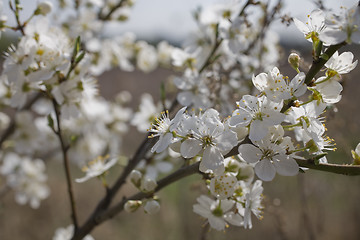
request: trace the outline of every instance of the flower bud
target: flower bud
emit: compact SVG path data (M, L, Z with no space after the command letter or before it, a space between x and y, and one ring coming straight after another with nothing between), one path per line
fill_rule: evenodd
M145 178L142 183L142 189L146 192L150 192L154 191L154 190L157 186L157 184L155 180L150 178Z
M37 8L34 13L34 15L40 15L40 14L44 16L45 16L49 13L51 12L52 8L52 3L48 1L44 1L46 2L42 2L38 4Z
M160 205L158 201L154 200L151 200L147 201L144 207L144 208L145 213L147 213L151 215L157 213L160 209Z
M360 165L360 142L355 149L356 150L351 150L352 156L354 160L353 165Z
M130 200L126 202L124 206L124 210L129 213L134 212L142 205L142 201L138 200Z
M300 57L299 55L295 53L291 53L288 58L288 61L291 66L297 71L299 71Z
M140 181L142 177L142 173L140 171L136 170L132 170L132 172L130 174L130 179L133 184L137 187L141 186L140 185Z

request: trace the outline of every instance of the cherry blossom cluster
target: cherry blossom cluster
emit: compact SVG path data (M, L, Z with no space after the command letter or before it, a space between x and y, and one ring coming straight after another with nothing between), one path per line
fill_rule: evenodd
M72 178L67 168L68 184L86 184L96 177L106 189L106 195L91 217L85 224L102 220L115 194L126 180L132 183L139 193L135 198L124 198L124 204L113 208L133 212L142 207L147 214L156 214L160 209L160 202L156 192L164 186L163 176L175 174L194 165L203 177L205 193L200 195L193 206L193 211L203 217L213 230L223 230L230 225L252 228L252 215L261 220L263 208L263 181L272 181L276 175L294 176L304 169L299 162L311 159L318 164L327 164L326 151L336 150L334 140L326 135L324 112L342 99L342 76L352 71L358 63L351 52L339 52L340 47L353 43L360 43L360 7L344 8L338 13L317 9L310 13L305 23L294 17L294 24L312 45L313 65L309 69L302 64L305 60L296 53L289 54L288 61L295 72L287 77L279 67L279 37L268 26L280 16L281 1L274 7L266 1L240 1L224 2L205 7L193 14L199 29L189 37L182 47L176 47L163 40L155 46L129 33L108 37L103 30L110 23L120 23L129 19L134 0L106 0L59 1L57 13L49 1L38 3L32 15L25 22L20 21L21 6L18 0L9 2L17 22L17 26L9 27L0 2L0 32L11 29L21 33L18 43L10 47L5 53L0 82L0 175L5 187L15 191L15 201L36 208L49 196L50 190L46 183L46 167L47 161L63 159L66 169L69 161L83 170L84 174ZM135 110L127 106L132 96L127 91L120 92L114 100L106 100L99 95L97 80L103 73L116 67L125 72L138 70L148 73L159 67L169 68L176 73L168 84L177 90L173 100L166 99L165 88L158 103L148 92L141 96L139 108ZM130 124L143 133L148 131L148 137L133 156L124 156L122 149L124 138L130 129ZM55 231L54 239L70 239L81 231L75 216L75 203L72 208L73 224ZM125 166L119 179L112 187L105 175L120 162ZM352 152L355 165L360 165L360 143ZM84 226L88 231L82 235L82 239L94 239L88 234L93 227Z

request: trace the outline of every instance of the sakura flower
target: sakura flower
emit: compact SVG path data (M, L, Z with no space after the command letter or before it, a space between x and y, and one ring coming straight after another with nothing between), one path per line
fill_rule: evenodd
M357 66L358 60L352 63L354 56L351 52L343 52L343 53L339 55L337 51L336 51L330 59L325 63L325 67L327 67L328 68L326 74L329 78L336 76L336 77L340 77L340 75L349 73L351 71Z
M161 107L159 104L155 105L154 101L151 95L147 93L146 93L141 96L141 102L139 107L139 111L135 113L133 118L131 121L131 125L136 126L139 132L145 132L151 127L151 123L155 118L158 112L160 112Z
M246 187L244 191L245 193L245 201L244 222L244 226L245 230L247 228L251 229L252 227L251 213L253 213L258 219L262 219L261 212L262 214L263 205L262 207L261 202L263 198L262 194L263 190L262 183L260 180L257 180L251 187L247 188Z
M199 196L197 199L198 204L193 205L193 211L203 217L207 219L211 227L219 231L224 230L228 223L241 225L243 220L239 214L235 214L231 210L234 205L234 201L228 200L219 200L215 201L204 195Z
M226 173L223 174L215 177L211 179L210 184L210 190L213 195L219 199L224 199L228 198L233 195L233 194L235 190L235 186L237 182L237 178L233 175Z
M357 3L356 5L349 9L343 8L342 14L338 15L333 13L328 14L326 17L325 23L327 27L320 35L320 40L326 43L331 45L338 44L345 41L349 43L353 42L359 44L360 42L360 33L359 29L360 23L360 8Z
M118 162L118 160L117 158L113 158L107 161L107 157L103 157L99 156L99 157L92 161L87 164L89 165L82 168L84 169L82 169L86 174L84 177L76 179L75 181L79 183L85 182L86 181L90 179L90 178L97 177L103 174Z
M171 55L172 59L172 64L177 67L185 67L195 70L193 69L198 69L200 65L197 59L198 59L198 55L200 54L201 50L201 48L200 47L195 50L196 51L191 51L188 49L183 50L183 49L176 48L173 50Z
M319 34L321 34L324 30L326 28L325 23L325 16L322 10L318 9L312 11L308 17L309 18L306 22L305 24L296 18L293 18L294 22L296 26L304 35L307 40L315 43L319 41Z
M304 94L307 88L304 82L305 78L305 74L302 72L299 73L289 82L288 77L281 75L279 69L275 67L268 73L261 73L255 77L253 75L252 81L254 85L259 91L264 92L271 101L278 102L292 98L293 96L298 97Z
M319 115L325 110L326 104L322 103L318 103L317 101L313 101L305 105L298 107L292 107L289 111L286 120L295 125L299 126L294 128L297 141L305 141L309 139L305 136L308 136L316 141L320 141L321 137L325 131L325 128L319 119ZM302 133L302 129L306 134Z
M183 76L174 78L174 84L181 90L177 96L177 100L181 105L186 106L190 106L196 108L202 108L206 109L211 107L212 103L210 100L210 91L206 83L204 74L198 74L197 71L193 71L189 69L186 69Z
M340 94L343 89L342 85L338 82L336 78L329 78L324 76L319 78L315 81L315 86L314 86L312 91L316 91L320 94L321 98L321 100L325 103L332 104L336 103L340 101L342 96Z
M151 151L153 152L157 152L158 153L164 151L172 142L173 136L173 132L178 126L181 122L182 116L186 109L186 107L181 108L173 119L171 121L169 118L168 112L163 112L161 118L155 118L155 123L153 124L153 128L148 131L155 133L150 136L153 137L159 136L159 139L156 144L152 147Z
M158 65L157 53L155 47L152 46L143 41L141 41L137 43L137 48L139 48L139 51L136 57L137 63L137 67L142 71L146 73L153 71Z
M45 173L45 166L44 162L40 159L31 159L27 157L22 157L14 153L5 154L3 166L0 167L0 172L6 176L7 181L7 185L11 188L15 190L15 199L17 203L23 205L29 203L31 207L35 209L40 206L40 202L48 197L51 192L46 184L47 177Z
M281 175L286 176L295 176L298 172L298 165L291 155L287 155L287 150L291 147L287 141L283 141L282 134L283 136L283 131L278 128L274 132L270 132L265 138L259 141L254 142L255 146L251 144L246 144L240 145L238 149L240 158L246 162L255 164L255 173L261 180L266 181L271 181L275 176L276 172Z
M249 95L244 95L241 101L237 102L238 108L233 113L229 123L230 126L250 126L250 132L249 136L250 140L255 141L261 140L268 132L268 127L279 124L285 119L285 115L280 112L282 106L282 102L277 103L270 101L267 97L263 96L259 98Z
M194 157L203 150L201 163L200 164L199 170L203 172L210 170L216 174L220 174L224 172L224 159L223 155L230 151L237 143L236 133L225 127L223 123L220 121L219 114L215 109L209 109L198 118L194 117L190 118L187 122L184 122L185 127L193 137L187 139L181 144L180 151L182 156L186 158L190 158Z

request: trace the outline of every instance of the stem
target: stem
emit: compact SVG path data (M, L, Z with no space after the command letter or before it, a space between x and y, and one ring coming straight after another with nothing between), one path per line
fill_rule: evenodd
M337 50L346 45L346 41L335 45L332 45L327 49L323 55L316 60L314 60L312 65L310 69L306 75L305 80L305 84L309 86L312 82L313 79L317 73L318 73L328 60Z
M223 39L218 40L217 38L218 34L218 27L217 25L216 34L216 41L214 46L212 50L206 60L202 67L200 68L199 73L203 72L205 69L213 63L212 58L220 45L221 45Z
M315 160L313 159L302 160L300 159L295 159L300 167L305 167L307 168L321 171L334 173L339 174L352 176L356 176L360 175L360 165L350 165L338 164L322 163L316 164Z
M24 27L24 26L25 25L21 24L19 16L19 11L20 9L19 4L20 6L20 2L19 0L15 0L15 9L11 3L11 1L9 1L9 4L10 8L13 12L14 13L17 25L16 30L20 30L21 34L25 36Z
M100 11L98 15L98 18L101 20L106 21L110 19L112 14L119 8L123 6L127 1L128 0L121 0L119 3L112 7L108 14L107 13L104 17L102 14L102 8Z
M71 179L70 169L68 156L67 153L69 148L65 143L62 135L61 124L61 119L60 117L61 113L59 107L54 98L53 100L53 104L56 117L57 126L57 130L53 129L59 140L61 145L62 155L63 153L63 159L65 170L67 185L68 192L71 208L71 212L72 212L71 216L74 226L74 230L75 234L78 228L78 223L76 209L76 204L74 196L72 184Z
M194 174L199 172L199 166L200 162L195 163L189 166L183 167L166 177L158 181L158 185L153 192L149 193L139 192L131 196L132 197L125 198L113 207L104 212L98 214L98 215L94 216L87 221L73 236L72 240L80 240L93 230L96 226L120 213L123 209L126 202L130 200L139 200L151 197L154 193L171 184L183 178Z

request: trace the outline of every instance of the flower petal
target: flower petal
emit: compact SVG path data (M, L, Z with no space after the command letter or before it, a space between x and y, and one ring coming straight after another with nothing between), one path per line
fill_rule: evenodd
M276 171L276 170L273 164L267 159L263 159L262 161L258 162L255 166L255 172L256 174L261 180L266 181L271 181L275 177Z

